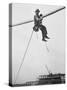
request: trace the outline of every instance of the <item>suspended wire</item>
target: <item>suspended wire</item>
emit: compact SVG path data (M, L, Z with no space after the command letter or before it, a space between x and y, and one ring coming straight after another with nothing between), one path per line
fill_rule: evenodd
M38 40L38 35L36 31L36 36Z
M47 42L45 42L46 49L49 53L48 45L47 47Z
M47 68L48 74L52 74L52 73L49 69L47 65L45 65L46 70Z
M47 14L43 16L43 18L51 15L55 13L64 9L65 9L65 7L61 7L63 8L60 8ZM17 24L13 25L9 25L9 27L13 27L25 24L33 22L35 20L32 20L24 22Z
M19 74L21 68L25 58L28 48L32 38L33 32L34 31L32 31L28 44L23 57L22 60L21 64L18 70L16 77L14 84L15 84Z
M32 20L24 22L17 24L13 25L9 25L9 27L13 27L25 24L26 24L34 21Z
M52 13L49 13L44 16L43 17L43 18L51 15L56 13L57 12L62 10L65 9L65 6L61 8L51 12Z

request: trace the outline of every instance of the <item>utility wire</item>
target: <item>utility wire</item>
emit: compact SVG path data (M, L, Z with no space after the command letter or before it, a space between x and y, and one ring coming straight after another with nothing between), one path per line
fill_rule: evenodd
M36 36L38 40L38 35L36 31Z
M62 10L66 8L65 7L61 7L63 8L60 8L56 10L46 14L46 15L43 16L43 18L44 18L51 15L56 13L57 12ZM27 21L17 24L13 25L9 25L9 27L13 27L25 24L33 22L35 20L29 20L31 21Z
M45 43L46 49L49 53L49 50L46 42Z
M25 24L32 22L34 21L32 20L28 21L27 21L17 24L13 25L9 25L9 27L13 27Z
M47 14L44 16L43 17L43 18L51 15L56 13L57 12L62 10L66 8L64 7L58 9L54 11L52 11L52 12Z
M25 58L28 48L32 38L33 32L34 31L32 31L28 44L23 57L22 60L21 64L17 72L16 78L14 82L14 84L15 84L19 74L21 68Z

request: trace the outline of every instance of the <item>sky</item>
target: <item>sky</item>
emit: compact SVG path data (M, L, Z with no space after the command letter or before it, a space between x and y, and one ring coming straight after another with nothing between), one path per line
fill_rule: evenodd
M37 80L38 76L41 75L48 74L48 72L45 66L46 64L48 68L52 73L65 73L65 9L43 19L43 25L45 25L47 29L48 35L50 38L47 43L43 42L42 39L42 35L40 29L39 32L33 32L32 38L28 49L23 63L19 73L18 76L17 81L16 79L16 84L22 84L28 81L33 81ZM29 40L33 29L34 23L32 22L30 23L18 26L12 27L12 78L13 84L15 80L17 75L18 70L22 61L23 56L27 46ZM44 16L45 14L62 7L63 6L58 6L48 5L26 4L14 3L16 4L12 4L12 25L20 23L26 21L32 20L34 16L35 12L36 9L40 9L41 12ZM46 47L46 46L46 44L49 50L49 52Z

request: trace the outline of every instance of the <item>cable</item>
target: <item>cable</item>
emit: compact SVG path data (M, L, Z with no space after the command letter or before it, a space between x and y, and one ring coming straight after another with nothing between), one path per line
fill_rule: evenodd
M65 7L63 7L61 8L56 10L51 12L52 13L49 13L44 16L43 17L43 18L51 15L61 10L65 9Z
M60 8L56 10L46 14L46 15L43 16L43 18L51 15L61 10L65 9L65 7L61 7L63 8ZM13 27L25 24L29 23L34 21L35 20L31 20L29 21L24 22L17 24L13 25L9 25L9 27Z
M9 25L9 27L13 27L18 26L24 24L26 24L34 21L32 20L24 22L17 24L13 25Z
M28 44L23 57L22 60L21 64L17 73L16 78L14 82L14 84L15 84L19 74L21 68L25 58L29 45L32 38L33 32L34 31L32 31Z
M36 36L38 40L38 35L36 31Z
M48 52L49 52L49 50L46 42L45 41L45 45Z

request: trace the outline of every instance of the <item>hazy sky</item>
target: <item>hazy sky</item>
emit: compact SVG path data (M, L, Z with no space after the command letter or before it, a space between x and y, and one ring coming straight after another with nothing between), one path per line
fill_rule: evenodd
M65 10L63 10L61 11L56 13L52 15L47 17L48 18L44 18L43 22L43 26L44 25L47 27L48 35L50 38L50 40L48 40L47 44L49 51L49 52L47 51L45 42L42 41L42 35L40 30L36 33L35 31L33 34L32 39L29 46L24 62L22 66L18 77L16 81L16 83L21 84L27 81L29 81L36 80L39 75L44 74L48 74L48 72L45 67L45 65L47 65L49 69L52 73L64 73L65 71ZM33 21L32 23L30 23L18 26L12 28L12 59L13 67L12 65L13 73L13 84L15 79L16 78L17 72L20 66L23 56L29 40L31 34L33 29L32 28L34 25ZM44 16L45 14L61 7L63 6L52 6L46 5L24 4L13 4L12 11L12 24L16 24L19 23L33 19L34 15L34 11L37 9L40 9L41 13L43 13Z

